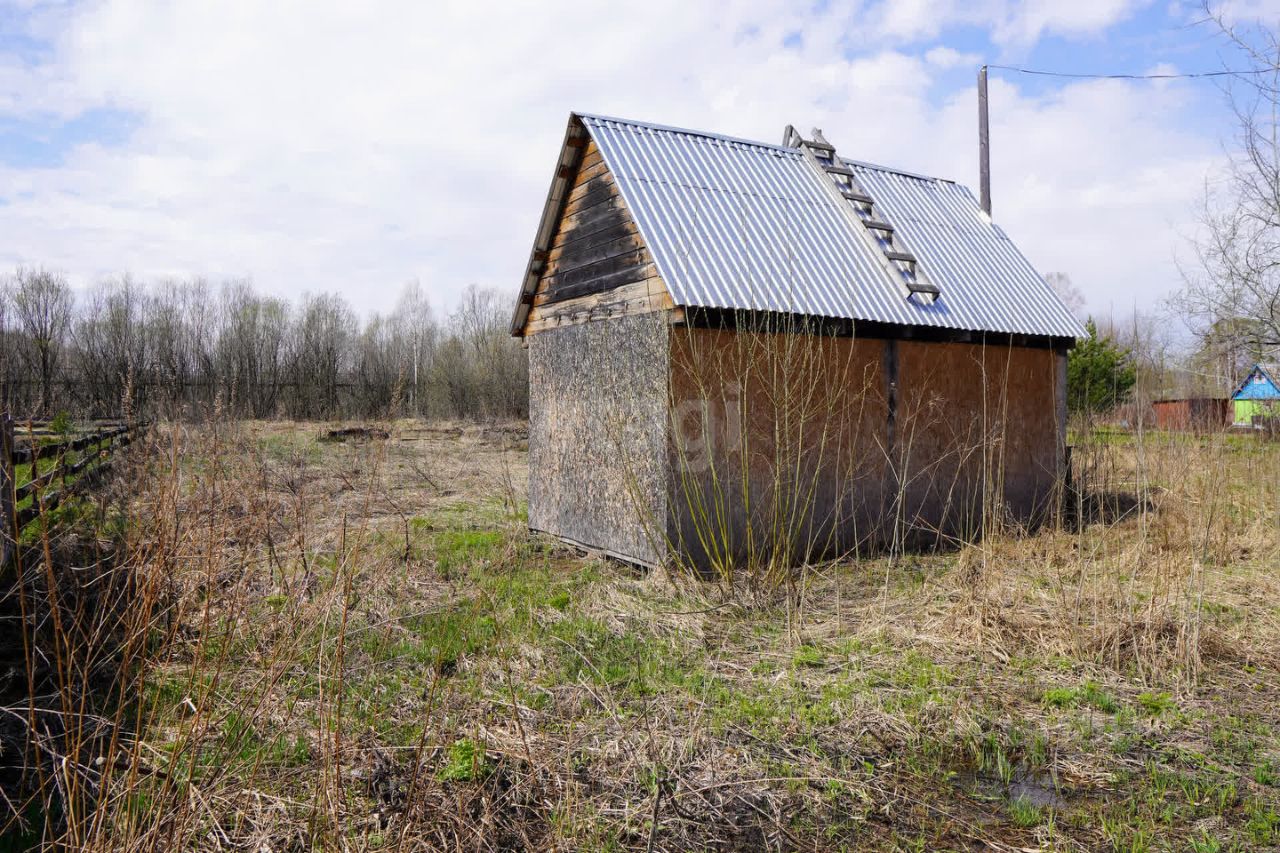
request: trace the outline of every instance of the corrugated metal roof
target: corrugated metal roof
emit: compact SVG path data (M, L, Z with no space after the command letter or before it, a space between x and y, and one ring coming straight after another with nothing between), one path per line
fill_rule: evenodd
M953 183L846 160L875 201L880 217L894 225L942 296L931 305L905 298L901 281L894 281L873 249L856 229L862 228L823 183L831 179L809 163L798 149L594 115L579 116L599 148L676 304L684 306L775 311L848 319L968 330L1072 337L1086 334L1078 321L1000 228L987 220L969 191Z

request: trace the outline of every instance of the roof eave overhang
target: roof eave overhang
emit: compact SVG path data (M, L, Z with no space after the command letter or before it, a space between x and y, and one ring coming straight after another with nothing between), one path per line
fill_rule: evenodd
M544 206L514 312L510 329L512 336L522 337L533 302L535 289L549 258L550 246L567 197L570 184L589 140L589 132L577 113L571 113L549 191Z

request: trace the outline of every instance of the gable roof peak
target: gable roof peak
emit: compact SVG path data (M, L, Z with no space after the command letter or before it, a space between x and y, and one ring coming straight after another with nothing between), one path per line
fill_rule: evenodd
M1280 399L1280 365L1259 362L1254 364L1241 381L1232 395L1232 399ZM1253 389L1254 385L1262 386L1257 389Z
M983 214L971 192L956 183L843 158L831 163L829 171L854 176L862 191L833 192L830 178L797 147L590 113L572 113L513 322L512 333L521 334L540 266L544 262L586 139L594 143L627 211L652 255L655 267L677 307L761 311L888 324L1071 339L1085 334L1079 322L1006 235ZM911 288L913 267L923 272L919 294ZM875 199L860 211L851 206L861 198ZM784 141L795 142L793 130Z

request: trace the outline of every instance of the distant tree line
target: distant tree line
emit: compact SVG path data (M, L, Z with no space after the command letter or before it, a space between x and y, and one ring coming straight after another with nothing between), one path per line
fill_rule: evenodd
M527 358L519 341L508 336L510 305L497 291L469 286L456 309L439 319L418 283L406 284L392 313L361 318L342 297L330 294L310 295L291 301L258 293L246 280L213 285L202 279L164 281L148 285L127 276L111 279L81 293L71 288L63 275L41 269L21 269L0 279L0 408L24 417L49 416L63 410L79 416L115 416L125 412L172 418L215 408L238 417L317 419L408 416L462 418L521 417L527 413Z

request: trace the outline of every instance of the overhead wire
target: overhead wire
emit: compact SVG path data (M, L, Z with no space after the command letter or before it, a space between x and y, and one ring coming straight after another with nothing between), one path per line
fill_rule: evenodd
M1122 74L1083 73L1054 71L995 64L989 64L983 67L994 70L1009 71L1029 75L1079 79L1115 79L1138 80L1207 78L1227 76L1244 76L1271 73L1280 73L1280 68L1270 68L1178 73Z

